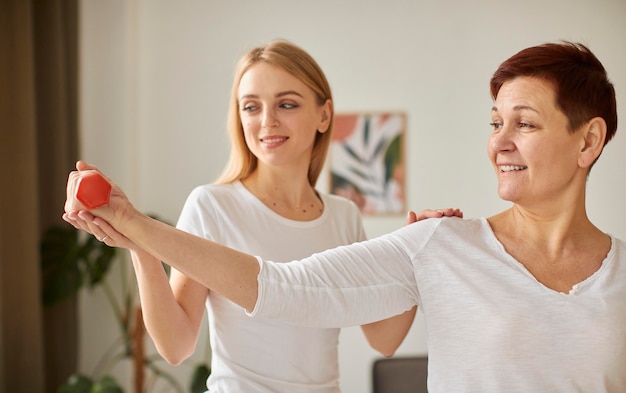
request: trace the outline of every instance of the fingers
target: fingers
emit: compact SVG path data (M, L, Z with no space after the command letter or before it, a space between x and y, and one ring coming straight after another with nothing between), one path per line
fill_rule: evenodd
M113 182L108 177L101 173L97 167L82 161L77 161L76 166L77 170L69 172L66 190L66 200L64 206L64 211L67 213L77 210L89 210L102 205L94 202L94 206L85 206L77 199L81 181L90 175L96 173L102 177L108 183L106 186L111 186L111 190L114 186ZM101 192L100 194L98 191L105 188L101 180L94 183L94 181L90 179L88 190L82 193L83 198L86 194L92 200L96 197L96 201L105 199ZM96 189L91 189L96 186Z
M95 166L88 163L84 161L80 161L80 160L76 162L76 168L78 171L91 170L97 170L99 169Z
M450 211L444 214L446 216L454 217L463 218L463 213L459 208L455 208L455 209L450 208L448 209L444 209Z
M84 231L94 236L100 241L106 240L105 238L107 235L98 225L94 224L94 218L89 212L85 211L72 211L74 212L67 213L63 215L64 220L68 222L76 228Z
M77 212L76 211L68 213L64 213L62 216L63 220L67 222L73 226L75 228L80 230L84 229L80 226L80 223L73 217L72 216L77 214Z
M109 223L102 219L94 216L89 211L76 211L63 214L63 219L77 229L82 230L94 236L97 240L102 242L111 247L118 247L130 249L137 249L136 245L131 241L113 228Z
M87 221L86 222L84 214L82 216L80 211L72 211L63 215L64 220L69 223L77 229L82 230L97 237L103 237L104 235L95 234ZM84 213L89 214L88 212L81 212Z
M107 235L100 226L94 223L94 216L90 213L86 211L79 211L78 214L78 218L82 223L85 228L84 230L93 235L101 242Z
M119 232L113 228L117 218L133 212L133 208L126 197L122 190L118 187L95 166L83 161L76 161L76 170L71 172L68 176L66 202L65 200L63 219L77 229L82 230L94 236L111 247L136 248L135 244ZM103 195L98 188L94 189L90 188L79 190L79 185L94 186L94 180L98 180L95 186L102 186L102 180L96 177L86 179L86 176L91 176L95 173L103 177L109 184L102 188L108 189L106 203L102 206ZM89 207L80 203L79 198L86 203L93 201ZM91 181L83 183L82 180Z
M112 184L113 184L112 180L108 177L102 172L101 172L97 166L88 163L84 161L77 161L76 164L77 171L75 171L74 170L75 176L85 176L80 172L86 172L91 173L96 172L102 176L108 182Z
M446 215L447 209L434 210L426 209L428 210L423 210L415 214L416 218L416 221L418 221L429 218L438 218L442 217Z
M109 178L96 166L83 161L77 161L76 164L77 171L74 172L86 172L91 173L96 172L99 174L104 178L110 183L111 183L111 179Z
M410 224L418 221L418 219L416 213L412 211L409 211L407 217L407 221L406 219L405 225L409 225Z
M79 160L76 164L77 170L69 172L66 188L66 200L64 206L64 211L67 213L74 211L83 210L86 208L77 200L76 195L78 188L79 183L82 177L86 175L87 168L87 164Z
M446 217L456 217L463 218L463 212L458 208L446 208L444 209L439 209L436 211L441 213L441 217L445 216Z
M93 217L93 225L99 228L102 233L106 236L105 241L106 244L112 247L119 247L128 249L133 250L137 250L139 249L136 244L116 230L106 221L99 217Z
M406 225L425 219L432 218L450 217L454 217L463 218L463 213L460 209L456 208L446 208L442 209L433 210L429 209L423 210L417 213L410 211L407 216Z
M75 171L69 172L68 179L66 189L66 201L64 205L64 210L67 214L74 209L73 203L73 199L76 192L76 188L77 182L76 178L77 174Z

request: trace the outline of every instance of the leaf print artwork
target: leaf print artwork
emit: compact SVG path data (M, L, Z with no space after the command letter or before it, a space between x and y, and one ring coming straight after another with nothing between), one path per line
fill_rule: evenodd
M402 113L365 113L363 114L337 114L335 118L333 134L330 150L330 188L332 193L353 200L364 214L403 214L405 210L405 172L403 139L407 117Z

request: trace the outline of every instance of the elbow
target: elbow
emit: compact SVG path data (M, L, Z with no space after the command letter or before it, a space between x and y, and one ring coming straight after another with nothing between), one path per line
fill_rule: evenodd
M173 329L169 329L162 331L150 329L151 325L146 323L146 329L149 336L152 340L159 355L169 364L175 366L179 365L194 354L198 336L186 331Z
M384 357L389 358L395 355L396 350L394 349L395 350L383 351L379 351Z
M157 350L160 355L169 365L176 366L180 364L191 356L193 352L193 349L190 351L183 348L172 348L168 349L157 346Z
M404 337L398 337L394 335L387 334L385 331L379 331L375 333L370 329L368 330L364 330L366 339L370 347L385 357L392 357L400 346L402 342Z
M172 366L176 366L180 365L183 361L190 357L188 356L182 356L174 354L160 354L163 358L168 364Z
M376 339L378 337L371 337L366 335L366 338L370 347L379 353L383 356L388 358L393 356L395 354L401 343L394 340L381 340L380 338Z
M366 338L371 348L378 352L383 356L388 358L394 356L396 352L402 343L404 337L396 337L394 336L390 337L387 335L366 335Z
M162 355L163 359L170 365L173 366L177 366L181 364L186 358L187 357L178 357L168 356Z
M394 356L398 347L399 346L372 346L372 348L378 352L383 356L387 358Z

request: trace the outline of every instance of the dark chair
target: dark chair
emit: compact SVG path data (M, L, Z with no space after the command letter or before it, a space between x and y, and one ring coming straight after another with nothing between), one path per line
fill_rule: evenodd
M381 358L374 361L372 377L373 377L373 393L427 393L427 377L428 359L426 356L416 357L405 357Z

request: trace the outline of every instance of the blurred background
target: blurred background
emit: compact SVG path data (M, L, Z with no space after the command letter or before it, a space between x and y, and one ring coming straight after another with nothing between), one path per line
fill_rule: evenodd
M235 61L248 49L276 38L285 38L303 47L319 62L332 85L336 112L402 112L406 114L405 152L407 205L409 209L460 207L467 217L489 216L507 207L497 196L495 178L486 155L491 103L487 82L502 61L525 47L558 40L578 41L588 46L603 62L616 89L620 120L626 119L626 2L619 0L434 1L412 0L223 1L211 0L110 0L30 1L8 0L0 5L0 124L1 130L0 251L1 339L0 388L7 392L53 391L50 386L66 379L70 370L91 374L120 333L104 286L78 291L75 301L63 309L76 310L70 324L48 333L58 319L39 302L40 260L39 246L45 229L60 223L67 173L77 158L96 164L123 188L138 208L174 224L186 197L194 186L214 181L228 158L226 118ZM626 240L626 181L626 134L622 125L589 176L588 213L597 227ZM341 386L346 393L371 392L371 363L379 355L368 347L358 327L343 328L340 339ZM176 368L157 363L186 387L196 363L208 362L205 330L193 359ZM129 267L124 253L118 253L106 278L112 294L127 293ZM427 354L426 333L420 312L398 355ZM364 224L370 238L403 226L405 215L366 215ZM132 359L128 357L110 370L130 393L134 378ZM327 192L328 178L322 175L317 188ZM146 354L155 354L151 341L145 338ZM152 391L172 391L162 382ZM60 366L59 357L69 358L70 365ZM58 337L56 356L49 352Z

